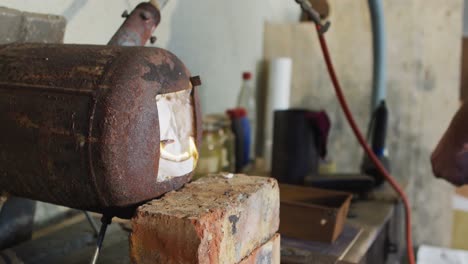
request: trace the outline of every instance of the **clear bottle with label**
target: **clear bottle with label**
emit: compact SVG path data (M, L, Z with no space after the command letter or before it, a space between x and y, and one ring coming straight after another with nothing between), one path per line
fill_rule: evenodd
M253 159L255 158L255 145L256 129L257 111L255 90L252 79L252 74L249 72L244 72L242 76L243 80L240 93L238 99L237 106L246 110L247 112L247 117L249 121L251 131L250 150L250 158Z

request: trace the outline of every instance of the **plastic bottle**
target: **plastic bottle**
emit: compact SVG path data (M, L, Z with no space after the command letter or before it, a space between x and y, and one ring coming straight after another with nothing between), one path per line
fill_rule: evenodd
M252 80L252 74L249 72L244 72L242 76L243 80L240 93L238 98L238 102L237 106L246 110L247 112L247 116L250 126L251 131L250 132L250 158L253 159L255 158L255 146L256 126L257 112L255 91L254 86Z
M244 126L241 119L241 115L239 109L231 109L227 111L227 115L228 114L231 120L232 131L235 136L235 172L240 173L246 164L247 159L245 155L246 154L245 150L246 142L244 130ZM244 117L244 119L248 125L248 120ZM244 112L245 115L245 109ZM248 149L247 152L248 154Z

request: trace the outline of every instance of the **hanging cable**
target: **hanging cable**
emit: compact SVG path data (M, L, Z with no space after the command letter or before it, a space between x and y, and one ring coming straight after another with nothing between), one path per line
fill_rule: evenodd
M408 198L400 186L384 167L369 146L359 129L349 108L335 71L333 65L329 52L326 40L323 34L320 25L316 25L316 27L321 47L328 71L336 93L338 99L344 113L358 141L368 156L386 180L398 194L401 198L404 204L405 212L406 239L408 259L410 264L415 264L415 259L412 240L411 217L411 210Z

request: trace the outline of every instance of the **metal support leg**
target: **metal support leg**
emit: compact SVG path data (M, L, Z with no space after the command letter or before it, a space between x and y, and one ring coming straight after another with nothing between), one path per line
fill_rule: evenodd
M99 229L96 223L92 217L89 213L90 212L84 211L83 212L85 215L88 221L94 232L96 238L97 237L99 236Z
M99 233L96 246L95 252L92 259L91 264L96 264L102 247L105 236L106 231L109 224L111 224L112 220L112 216L107 215L103 215L102 219L101 220L102 224Z

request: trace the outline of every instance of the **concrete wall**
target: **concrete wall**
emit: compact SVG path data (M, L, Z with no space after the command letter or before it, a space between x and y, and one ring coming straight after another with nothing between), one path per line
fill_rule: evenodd
M466 37L468 36L468 1L466 0L464 0L464 4L463 19L463 36Z

